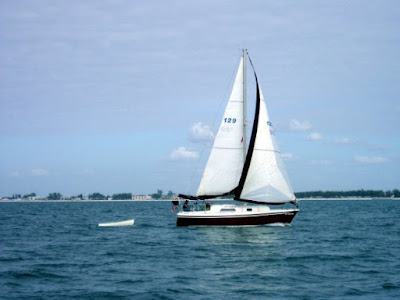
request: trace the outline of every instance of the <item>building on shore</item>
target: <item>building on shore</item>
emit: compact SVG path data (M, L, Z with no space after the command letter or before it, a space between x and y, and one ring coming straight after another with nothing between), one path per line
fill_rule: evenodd
M132 195L132 200L150 200L153 198L149 195Z

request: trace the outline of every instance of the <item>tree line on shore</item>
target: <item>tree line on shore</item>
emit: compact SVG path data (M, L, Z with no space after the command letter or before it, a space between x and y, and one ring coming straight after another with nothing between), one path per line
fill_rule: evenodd
M400 189L395 189L386 191L380 190L362 190L340 191L319 191L297 192L295 194L296 198L300 199L303 198L345 198L352 197L363 198L367 197L376 198L400 198ZM61 193L55 192L56 193L51 193L46 197L40 199L53 200L73 199L88 200L132 200L132 193L119 193L111 195L104 195L97 192L84 196L82 194L70 197L64 197ZM156 193L142 196L151 196L152 199L172 199L176 194L171 191L165 194L159 188ZM2 198L15 199L35 199L40 198L34 193L23 195L19 194L15 194L10 197L4 197Z
M96 192L85 196L81 194L74 196L63 196L61 193L55 192L50 194L46 197L37 197L36 193L32 193L24 195L18 194L14 194L10 197L4 197L2 198L15 199L35 199L58 200L90 200L132 200L133 194L131 193L119 193L111 195L106 195ZM151 196L152 199L171 199L176 194L171 191L165 194L164 194L162 190L158 189L156 193L151 194L147 195L139 195L142 196Z
M389 198L396 197L396 198L400 197L400 190L398 189L391 190L386 191L380 190L366 190L360 189L362 190L340 191L319 191L299 192L295 192L296 198L337 198L358 197L363 198L367 197L376 198Z

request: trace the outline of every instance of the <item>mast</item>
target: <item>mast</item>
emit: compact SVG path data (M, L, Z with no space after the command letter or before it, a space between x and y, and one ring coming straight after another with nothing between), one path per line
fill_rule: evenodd
M246 77L246 64L247 60L246 56L247 52L247 49L242 49L243 53L243 161L247 160L246 159L246 150L247 148L246 143L247 139L246 137L247 117L247 109L246 111L247 103L247 96Z

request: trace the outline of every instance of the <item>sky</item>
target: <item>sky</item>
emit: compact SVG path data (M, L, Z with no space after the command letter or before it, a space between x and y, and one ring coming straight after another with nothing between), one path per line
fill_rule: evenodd
M0 196L34 193L45 196L55 191L67 196L98 192L108 195L123 192L138 194L154 193L158 189L180 193L195 193L230 92L242 48L247 48L255 66L279 144L294 191L372 189L391 190L400 186L400 1L162 1L6 1L0 3Z

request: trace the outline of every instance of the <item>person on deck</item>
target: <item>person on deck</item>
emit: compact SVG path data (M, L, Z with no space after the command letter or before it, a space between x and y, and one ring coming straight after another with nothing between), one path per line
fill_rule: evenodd
M189 205L189 203L187 199L183 205L183 210L185 211L189 211L190 210Z

